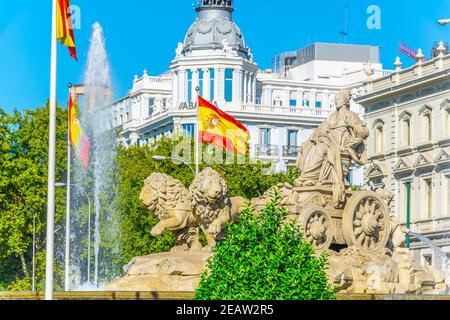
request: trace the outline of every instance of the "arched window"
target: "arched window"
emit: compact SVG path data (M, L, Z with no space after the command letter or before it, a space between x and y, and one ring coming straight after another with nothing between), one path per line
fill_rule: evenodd
M375 133L374 138L374 144L375 154L379 154L384 153L384 123L380 120L379 120L375 122L374 129Z
M412 134L411 132L412 118L410 113L405 111L400 115L401 125L401 145L404 147L410 147L412 144Z
M421 121L421 141L424 142L428 142L432 140L433 138L432 114L432 109L427 106L425 106L420 109Z

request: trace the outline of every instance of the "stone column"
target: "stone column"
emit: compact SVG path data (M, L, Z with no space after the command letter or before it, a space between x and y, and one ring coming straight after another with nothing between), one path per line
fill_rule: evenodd
M302 89L298 89L297 92L297 106L299 107L303 107L302 102L303 94Z
M283 107L289 107L290 105L290 88L284 88L284 92L283 103Z
M313 88L310 92L310 108L315 108L316 96L315 97L316 93L316 90L314 89Z
M216 72L217 70L215 85L217 89L216 92L216 99L220 105L223 105L225 101L225 95L224 97L225 89L225 69L221 68L216 69Z
M246 103L247 103L249 99L248 100L249 88L249 73L244 71L243 90L243 102Z
M179 86L178 71L174 71L173 75L172 86L172 107L171 105L172 110L176 110L178 104L179 98Z
M209 101L211 98L211 91L210 84L211 80L210 76L210 72L209 68L205 68L204 70L203 68L204 73L203 86L203 94L205 99Z
M237 70L233 70L233 81L232 90L233 94L232 101L233 105L236 105L242 101L241 95L242 77L242 71Z
M193 70L192 75L192 98L194 105L198 100L198 94L196 90L197 86L199 86L199 70Z
M251 83L252 81L251 88L252 88L251 97L252 102L255 103L256 101L257 82L257 79L256 74L252 74L251 77Z
M181 104L181 102L186 102L187 100L187 72L185 69L181 69L179 72L179 77L178 81L179 85L178 90L178 100Z

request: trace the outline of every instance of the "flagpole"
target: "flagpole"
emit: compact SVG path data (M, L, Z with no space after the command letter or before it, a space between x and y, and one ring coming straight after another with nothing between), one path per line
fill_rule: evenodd
M69 90L69 96L68 119L67 152L68 156L67 171L67 181L66 212L66 220L65 257L65 292L70 290L70 237L70 219L71 215L70 211L71 197L71 146L70 133L71 127L70 116L70 100L72 97L72 93L71 91L72 85L70 82L68 86Z
M56 17L57 13L56 0L53 0L52 9L52 24L51 47L51 61L50 84L50 100L49 123L49 139L48 162L48 183L47 206L47 228L46 251L46 265L45 288L45 300L53 300L54 245L54 226L55 204L55 179L56 145L56 91L57 69L57 52L56 29Z
M195 171L197 176L199 173L199 162L200 148L199 137L200 139L199 120L199 102L198 104L199 98L198 100L200 88L198 86L195 88L197 95L197 99L196 118L196 122L195 129L196 127L195 142Z

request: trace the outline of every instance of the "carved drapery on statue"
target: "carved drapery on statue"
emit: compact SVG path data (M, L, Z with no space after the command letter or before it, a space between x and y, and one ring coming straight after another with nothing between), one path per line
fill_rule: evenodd
M333 188L333 201L336 208L342 207L345 202L345 195L346 181L352 161L360 165L367 163L367 154L364 145L364 140L368 138L369 132L365 123L360 119L358 115L350 110L350 95L348 91L342 90L336 97L336 101L337 111L331 115L329 119L325 121L314 131L309 140L302 145L302 149L298 156L297 166L301 172L301 176L295 183L296 186L314 186L331 184Z

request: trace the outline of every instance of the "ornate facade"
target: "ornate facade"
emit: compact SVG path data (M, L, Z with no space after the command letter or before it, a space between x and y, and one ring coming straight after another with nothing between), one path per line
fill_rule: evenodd
M417 64L402 71L399 57L395 62L396 70L392 75L366 83L365 94L356 100L366 108L366 120L373 133L368 144L369 164L366 168L366 178L374 186L384 184L396 195L391 205L392 211L397 213L399 220L404 224L408 224L413 232L427 236L450 257L450 243L447 239L450 235L450 106L449 102L450 86L450 55L444 55L445 48L442 43L439 48L440 54L432 60L424 63L420 57ZM412 244L416 257L426 261L436 267L442 268L443 259L433 252L427 245L412 237Z
M200 1L195 9L198 16L188 31L183 42L178 44L168 72L158 76L149 76L146 71L141 77L136 76L131 89L126 96L113 104L111 112L111 121L114 127L121 128L124 143L128 145L147 143L175 130L181 130L192 137L195 131L197 93L247 125L251 135L250 147L251 157L276 163L278 170L285 170L288 165L294 164L300 146L320 124L335 110L334 98L339 89L350 88L354 94L362 90L364 79L380 77L384 74L377 54L374 62L366 62L374 55L354 55L361 48L370 48L372 52L380 49L376 47L343 45L334 45L345 59L334 61L328 56L322 60L319 56L305 64L301 64L287 73L281 73L270 70L261 71L255 61L241 31L232 18L234 9L232 1ZM352 168L352 184L362 184L363 170ZM361 107L352 102L352 110L362 114ZM330 52L326 44L315 44L317 48Z

